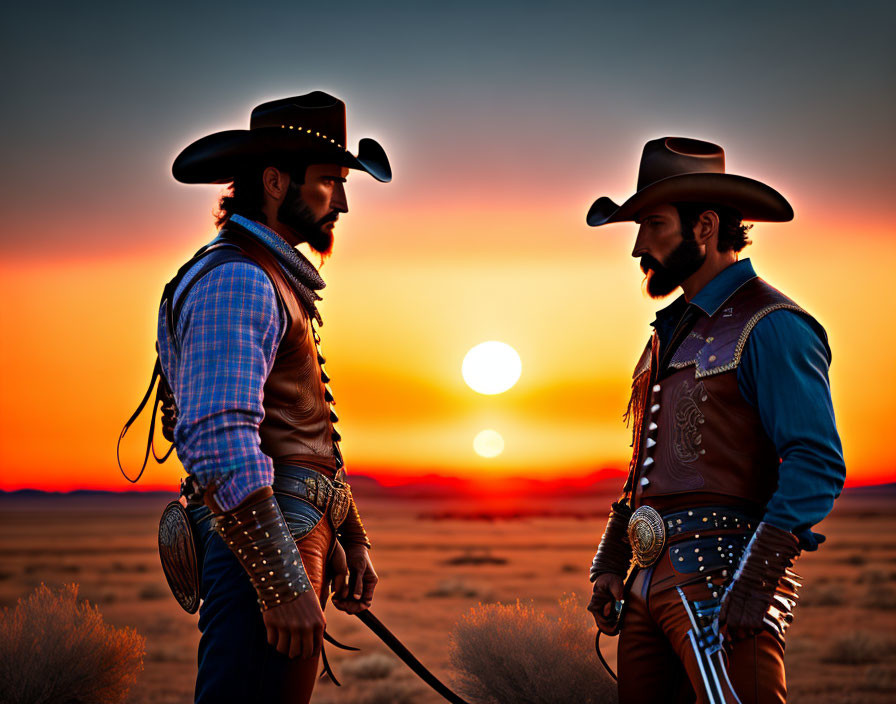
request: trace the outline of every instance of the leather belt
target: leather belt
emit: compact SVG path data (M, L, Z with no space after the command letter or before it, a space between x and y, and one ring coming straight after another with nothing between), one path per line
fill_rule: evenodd
M634 511L628 525L628 536L632 549L634 562L641 567L648 567L654 564L663 552L666 545L688 538L699 538L700 531L733 531L750 534L759 520L731 508L720 506L713 506L688 509L662 514L652 507L644 505Z
M670 541L679 536L683 537L687 534L704 531L728 530L753 531L760 520L729 507L719 506L711 506L682 510L662 515L665 526L666 533Z
M329 514L335 529L339 527L347 515L352 499L349 483L334 479L330 479L320 472L308 468L289 465L277 465L275 471L272 487L273 492L287 494L305 500L314 506L325 515Z

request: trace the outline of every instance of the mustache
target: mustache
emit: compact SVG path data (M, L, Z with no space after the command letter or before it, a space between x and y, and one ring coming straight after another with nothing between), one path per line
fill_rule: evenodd
M656 259L650 255L646 254L641 257L640 264L640 268L645 275L649 273L649 271L662 271L665 267Z
M339 215L339 211L333 210L327 214L320 218L317 224L319 228L325 225L330 222L335 222Z

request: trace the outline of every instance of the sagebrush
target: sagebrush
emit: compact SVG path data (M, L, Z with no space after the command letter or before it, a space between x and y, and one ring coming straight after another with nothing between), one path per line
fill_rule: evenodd
M123 701L143 666L145 639L132 629L115 627L105 624L98 609L86 602L78 602L78 585L72 583L54 591L42 584L28 598L20 599L14 609L5 608L0 616L0 700L6 704L114 704Z
M589 615L573 595L559 600L559 615L551 616L529 604L504 605L500 604L480 605L461 619L452 632L450 647L450 661L458 672L455 684L464 695L472 700L494 704L608 704L618 701L616 684L603 668L594 650L594 628Z

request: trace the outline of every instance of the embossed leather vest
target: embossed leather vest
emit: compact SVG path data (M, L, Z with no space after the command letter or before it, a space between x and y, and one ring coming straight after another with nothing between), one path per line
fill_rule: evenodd
M332 478L343 465L339 442L341 437L333 426L338 418L330 405L335 402L328 384L330 379L323 366L325 359L319 351L320 336L273 254L260 243L237 227L229 225L212 244L201 250L180 271L184 273L200 259L220 250L238 250L239 254L257 264L265 273L273 285L281 307L286 313L287 327L279 344L271 371L263 388L264 417L259 427L260 449L276 463L299 464L325 473ZM174 291L178 277L168 286ZM187 298L184 292L179 300Z
M737 384L737 369L750 334L761 318L776 310L789 309L806 317L826 341L824 329L798 305L759 278L752 278L731 295L713 316L702 316L674 352L666 370L657 370L658 341L656 332L636 368L633 383L633 416L636 426L633 457L626 489L634 494L633 506L663 504L661 497L688 493L715 494L764 507L777 487L779 458L773 443L764 430L757 410L742 397Z

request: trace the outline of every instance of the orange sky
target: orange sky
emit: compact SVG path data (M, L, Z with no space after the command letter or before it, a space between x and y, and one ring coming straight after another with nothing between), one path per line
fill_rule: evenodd
M520 198L523 208L510 208L513 198L496 198L489 209L457 204L455 213L412 198L405 209L394 209L394 196L358 179L351 213L338 225L336 254L325 266L324 340L348 466L392 475L433 471L460 476L558 476L626 465L631 437L620 420L628 399L631 369L648 333L654 310L665 304L648 300L640 291L642 276L630 254L635 225L624 224L593 231L582 223L590 198L562 192ZM125 251L103 258L57 255L45 261L23 256L0 263L3 343L0 353L0 489L127 488L115 465L114 451L119 429L143 393L154 358L155 309L162 286L183 260L211 235L209 212L217 188L192 189L195 209L187 220L153 224L182 231L182 245ZM889 442L896 432L890 401L896 392L892 360L896 334L881 319L896 303L887 271L896 254L890 223L868 222L812 204L800 210L800 192L792 195L799 218L791 224L756 224L748 254L761 275L810 310L827 328L835 357L830 376L851 484L895 480ZM519 383L504 395L483 397L466 387L460 373L462 357L476 343L495 339L517 348L524 368ZM505 439L505 453L493 459L478 458L472 450L472 438L483 428L497 429ZM182 471L175 459L162 467L150 465L143 484L148 487L174 487ZM129 439L126 456L133 467L144 435L142 426ZM472 223L484 235L480 246L456 235ZM385 251L382 243L408 243Z

